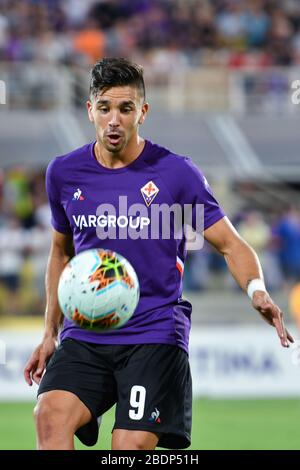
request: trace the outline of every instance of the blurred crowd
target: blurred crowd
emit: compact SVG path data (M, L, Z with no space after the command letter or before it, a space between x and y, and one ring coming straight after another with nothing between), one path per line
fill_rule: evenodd
M148 62L166 67L170 64L215 65L224 65L232 67L277 65L282 66L300 63L300 1L294 0L101 0L0 0L0 60L11 61L38 61L62 64L91 64L104 55L122 56L142 58L141 63Z
M17 314L35 314L42 313L44 309L44 276L51 238L50 223L50 213L45 189L44 172L31 172L21 167L16 167L4 172L0 170L0 313Z
M10 76L10 105L26 103L30 109L51 107L57 95L61 99L74 87L78 87L74 95L81 107L88 87L86 68L103 56L127 56L148 67L146 79L155 80L189 66L225 66L233 69L246 67L268 70L261 76L245 75L243 85L247 96L257 95L260 107L262 91L267 95L269 107L274 90L278 96L290 87L289 78L266 67L300 65L300 0L34 0L0 0L0 60L9 64L8 70L17 70L17 64L21 64L18 74ZM0 313L23 314L42 314L44 310L44 276L51 237L49 208L45 192L43 171L31 171L22 167L16 167L0 172ZM229 214L241 234L257 251L263 264L267 285L270 290L289 288L300 280L300 208L287 207L272 214L258 210L245 210L235 214ZM186 262L184 281L185 289L195 292L217 288L238 289L229 273L222 257L206 244L201 251L190 251ZM56 82L54 65L67 65L73 79L70 83L59 68ZM57 94L57 85L66 82L63 93ZM248 110L257 103L252 99L246 105ZM30 64L23 69L23 63ZM37 63L36 70L31 63Z
M44 171L30 171L22 167L15 167L0 173L0 314L43 314L45 298L44 277L51 239L50 218L50 211L45 192ZM293 206L277 214L271 214L250 210L243 210L231 217L240 233L256 250L262 262L268 288L272 291L285 288L289 289L294 284L300 281L300 211ZM200 292L204 290L238 288L229 273L222 256L213 250L208 244L202 250L189 252L185 267L184 283L186 291Z
M240 234L254 249L258 255L263 268L266 284L270 292L283 289L289 292L292 286L300 281L300 208L292 206L276 213L246 209L234 215L228 214ZM199 291L207 289L217 289L228 288L239 289L229 272L223 257L213 250L210 245L205 244L203 250L189 252L185 272L185 289Z

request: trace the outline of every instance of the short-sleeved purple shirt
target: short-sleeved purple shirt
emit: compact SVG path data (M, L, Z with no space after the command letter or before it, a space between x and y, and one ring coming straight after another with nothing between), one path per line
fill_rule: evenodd
M176 345L187 351L192 309L190 303L182 298L182 274L186 253L185 235L178 237L178 228L171 216L170 236L163 235L163 222L159 224L157 214L153 216L154 204L157 208L182 207L191 207L191 225L195 225L198 205L204 205L204 230L224 217L224 213L213 196L212 192L204 176L189 158L179 156L166 149L145 140L145 146L139 157L126 167L115 169L104 168L97 160L94 153L94 142L52 160L48 167L46 177L46 186L52 214L52 224L55 230L62 233L72 233L76 254L84 250L95 248L109 249L117 252L129 260L135 269L140 283L140 300L134 315L122 328L107 333L97 333L82 329L65 318L61 339L68 337L103 344L129 344L160 343ZM177 236L173 236L176 228Z

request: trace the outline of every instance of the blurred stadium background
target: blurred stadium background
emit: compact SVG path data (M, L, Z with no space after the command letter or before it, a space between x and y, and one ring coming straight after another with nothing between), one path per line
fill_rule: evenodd
M33 348L41 338L44 304L44 274L51 234L48 207L44 184L45 169L50 159L94 139L94 131L86 117L85 107L90 66L101 56L123 56L131 58L144 66L151 112L142 131L143 135L193 159L204 171L217 196L241 234L258 252L264 268L267 286L284 311L286 321L297 339L300 326L300 169L299 142L300 106L293 98L295 80L300 80L300 2L296 0L43 0L0 0L0 137L1 141L0 166L0 449L33 449L35 445L32 412L36 389L30 389L22 381L22 369ZM273 330L264 324L228 274L222 258L206 245L201 251L189 253L185 271L185 294L194 304L191 355L194 382L193 449L299 449L300 387L298 342L295 349L282 350ZM105 418L98 447L108 449L113 415L113 411Z

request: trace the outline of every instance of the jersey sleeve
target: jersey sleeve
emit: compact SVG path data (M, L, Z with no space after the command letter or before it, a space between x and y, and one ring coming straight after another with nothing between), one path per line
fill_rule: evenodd
M183 173L184 195L183 199L185 204L191 205L191 220L193 229L197 231L198 227L197 216L200 217L204 215L203 226L204 231L226 215L215 198L212 190L206 178L199 168L188 158L185 159L186 167Z
M57 166L57 160L55 159L50 162L47 168L46 175L46 189L50 206L51 212L51 224L55 230L61 233L69 233L71 230L71 228L63 206L61 200L60 192L58 188L60 183L58 175Z

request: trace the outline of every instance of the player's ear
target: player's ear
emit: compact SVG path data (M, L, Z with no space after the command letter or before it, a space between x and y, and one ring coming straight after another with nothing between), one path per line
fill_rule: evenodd
M142 107L141 113L142 113L139 120L139 125L143 124L145 120L149 107L149 104L148 103L144 103Z
M92 111L92 104L90 100L89 99L86 103L87 111L88 111L88 115L90 122L94 122L94 119Z

